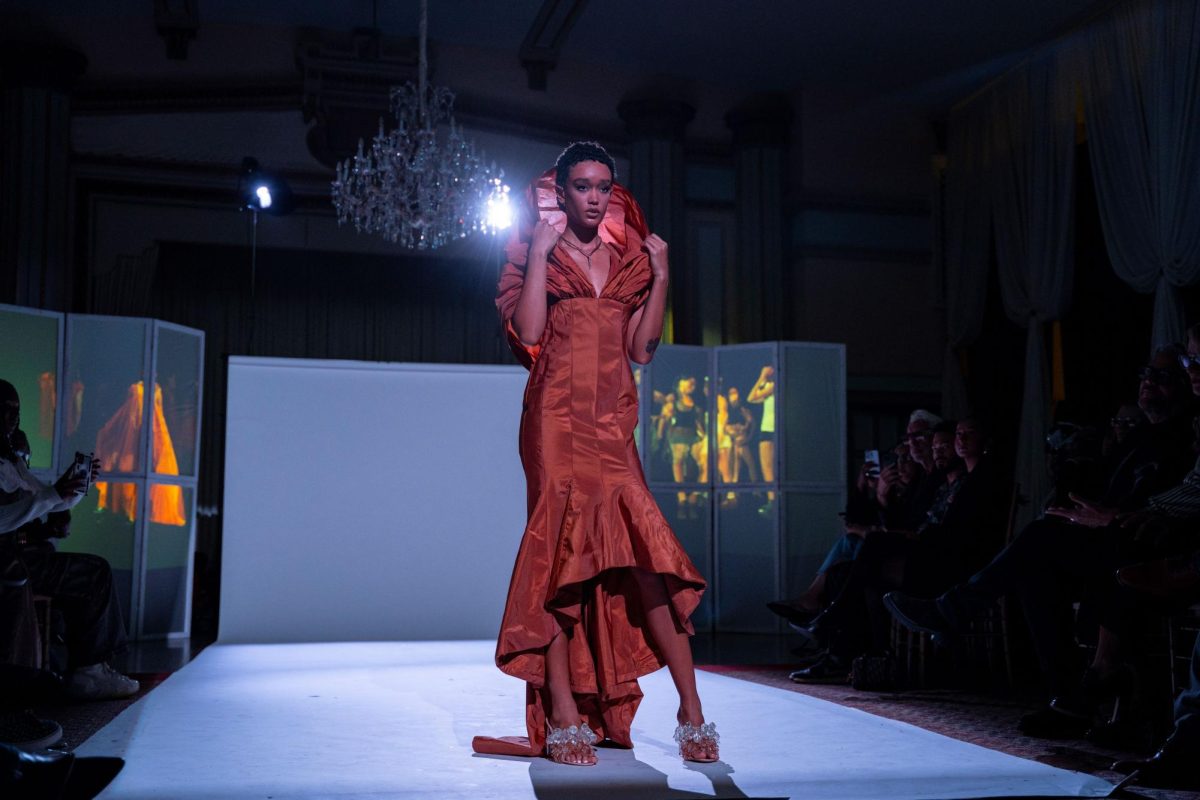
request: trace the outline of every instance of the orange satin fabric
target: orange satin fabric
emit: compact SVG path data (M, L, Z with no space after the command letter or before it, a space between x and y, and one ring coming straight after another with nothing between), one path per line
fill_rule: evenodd
M511 755L541 755L546 738L545 651L556 631L571 629L568 648L571 682L582 715L600 738L631 747L630 727L642 695L636 679L664 665L648 638L633 567L663 575L675 618L691 634L691 618L706 585L664 519L646 485L633 438L638 416L637 392L625 348L627 327L634 311L646 300L651 276L647 255L640 250L646 230L640 210L626 190L616 185L600 234L617 255L601 295L561 244L552 251L547 264L548 319L539 345L524 347L512 330L511 321L521 289L531 226L527 221L514 235L498 288L497 305L517 358L531 370L525 394L519 448L527 480L528 521L517 556L497 644L496 662L501 670L527 682L527 737L475 737L475 752ZM561 231L566 223L554 200L552 170L528 192L526 221L540 215Z

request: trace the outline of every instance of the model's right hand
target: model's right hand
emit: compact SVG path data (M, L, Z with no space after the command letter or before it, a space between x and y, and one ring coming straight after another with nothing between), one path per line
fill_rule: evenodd
M87 485L87 480L86 476L78 474L72 465L55 483L54 487L61 499L65 501L73 499L74 497L83 493Z
M548 256L560 238L561 234L544 220L539 220L534 227L531 244L531 253L540 255L544 258Z

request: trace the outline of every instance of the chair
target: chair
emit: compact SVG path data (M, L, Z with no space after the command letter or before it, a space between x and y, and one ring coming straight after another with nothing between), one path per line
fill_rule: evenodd
M52 600L49 596L34 594L32 598L36 624L35 628L37 635L37 660L34 666L39 669L48 669L50 665L50 647L52 640L52 627L53 623Z
M1200 602L1183 611L1170 617L1167 627L1168 661L1170 668L1170 684L1172 701L1182 689L1180 675L1189 673L1190 663L1196 638L1200 633Z

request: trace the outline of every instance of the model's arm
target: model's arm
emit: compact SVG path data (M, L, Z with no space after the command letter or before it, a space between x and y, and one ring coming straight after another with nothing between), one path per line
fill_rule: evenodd
M536 345L540 341L545 328L547 316L546 281L547 259L560 234L543 220L539 220L535 227L530 245L521 292L512 319L513 327L522 343L528 346Z
M762 403L765 399L773 394L773 368L770 366L764 366L759 377L754 385L749 392L745 402L758 404Z
M627 348L630 359L639 364L646 364L651 361L661 340L669 280L669 271L667 243L655 234L651 234L643 243L643 248L649 254L652 277L649 295L645 303L635 312L630 321Z

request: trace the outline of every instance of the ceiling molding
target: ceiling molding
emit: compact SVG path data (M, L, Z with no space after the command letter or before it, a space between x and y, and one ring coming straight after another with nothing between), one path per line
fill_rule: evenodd
M520 47L519 56L521 66L526 70L529 90L546 91L548 72L556 67L563 46L572 28L587 5L587 0L544 0Z
M255 83L210 82L186 84L171 84L161 83L141 84L133 83L83 87L72 95L72 114L89 116L172 113L236 109L271 110L302 110L304 88L301 79L284 79L278 81Z

